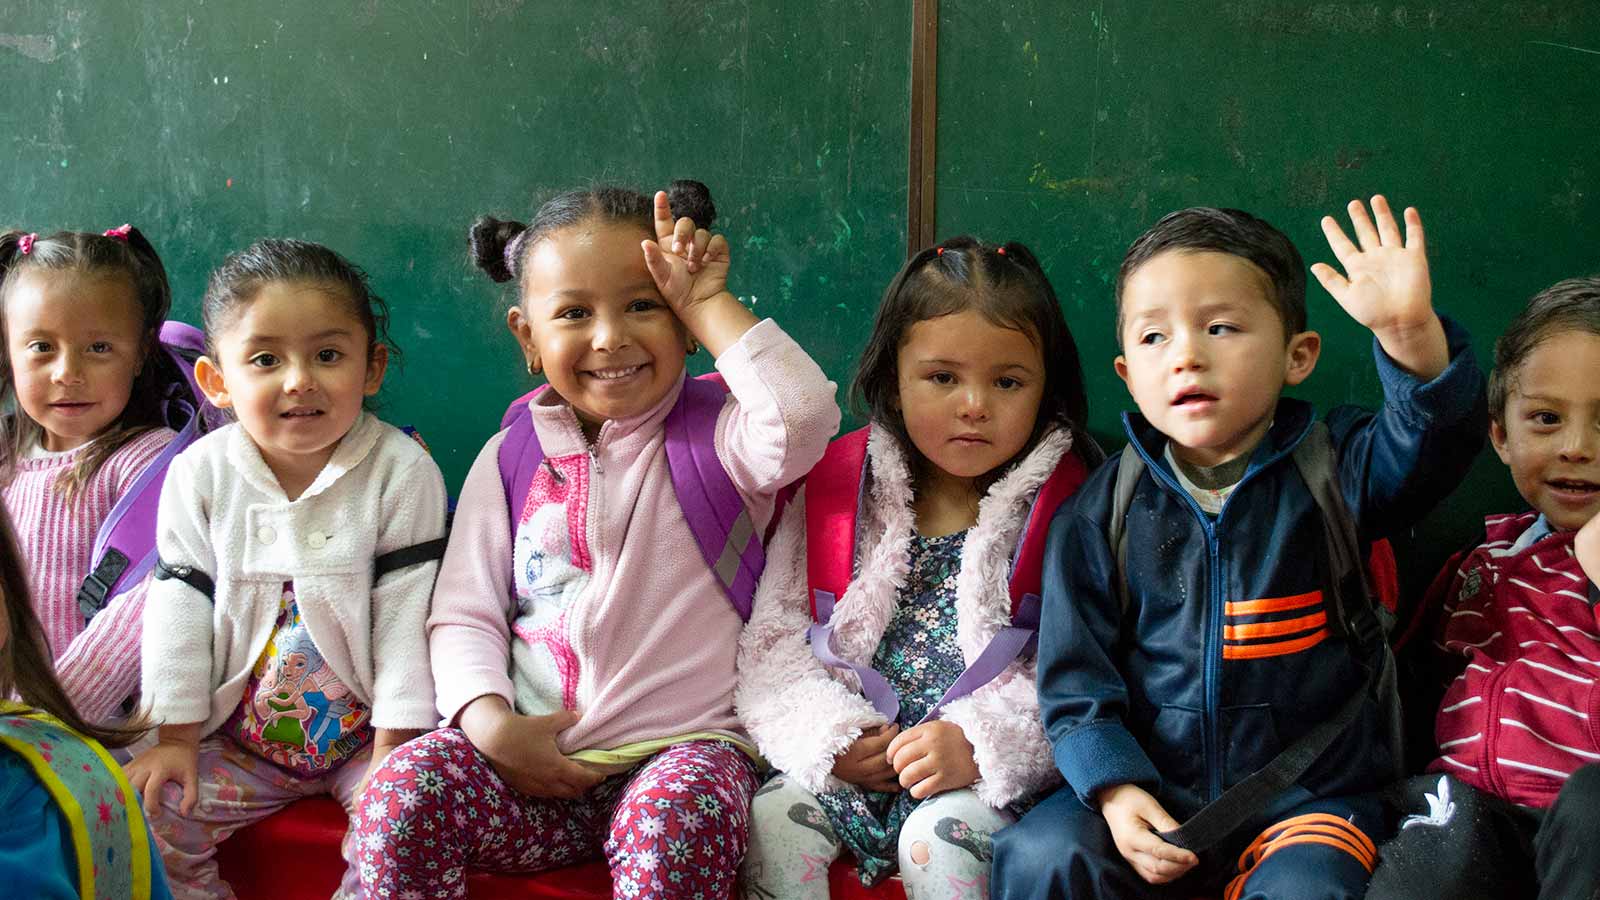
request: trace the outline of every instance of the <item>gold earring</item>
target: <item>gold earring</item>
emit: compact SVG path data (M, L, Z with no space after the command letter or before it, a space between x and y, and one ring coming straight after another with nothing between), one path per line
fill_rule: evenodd
M527 373L531 376L536 376L542 374L542 365L537 364L534 360L529 360L526 364Z

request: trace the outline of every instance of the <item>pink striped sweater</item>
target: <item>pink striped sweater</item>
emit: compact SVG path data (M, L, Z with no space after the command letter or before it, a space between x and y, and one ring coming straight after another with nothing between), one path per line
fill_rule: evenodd
M4 503L14 525L29 572L34 605L56 664L57 675L69 697L88 722L106 722L139 684L141 624L147 584L141 584L121 594L86 627L75 596L89 569L93 545L99 528L125 490L175 435L168 429L156 429L129 442L104 463L73 504L67 503L55 489L56 481L76 463L84 448L56 456L18 460L12 482L3 489Z
M1489 517L1484 542L1468 554L1450 581L1443 610L1442 649L1465 668L1446 690L1435 724L1441 755L1430 767L1515 803L1542 808L1550 805L1570 774L1583 765L1600 761L1600 625L1590 585L1573 554L1574 532L1551 532L1544 520L1532 513Z

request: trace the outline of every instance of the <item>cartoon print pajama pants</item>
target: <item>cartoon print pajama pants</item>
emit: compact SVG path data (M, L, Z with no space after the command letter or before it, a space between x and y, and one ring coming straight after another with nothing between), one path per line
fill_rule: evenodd
M350 813L356 800L355 792L370 760L370 745L321 778L307 778L279 767L226 736L217 735L204 739L199 746L199 798L188 817L180 815L181 785L169 782L162 791L162 810L150 821L176 900L233 900L235 893L220 877L214 857L218 844L243 827L265 818L297 800L316 795L332 795ZM347 868L340 895L352 897L357 885L354 870ZM293 861L285 860L284 879L293 879ZM347 861L350 853L348 834L345 849Z
M905 819L898 837L898 866L908 900L982 900L988 896L993 832L1014 820L1010 814L990 808L969 788L925 798ZM748 900L829 900L829 864L839 855L843 843L835 833L816 796L780 774L761 788L753 802L750 847L741 871L743 897Z
M718 899L729 896L746 846L750 799L758 783L754 763L733 744L709 740L673 745L629 772L610 777L578 801L530 797L508 787L458 728L438 730L398 747L376 773L353 822L359 877L368 897L401 900L466 897L467 868L509 873L537 872L603 854L611 868L615 897Z

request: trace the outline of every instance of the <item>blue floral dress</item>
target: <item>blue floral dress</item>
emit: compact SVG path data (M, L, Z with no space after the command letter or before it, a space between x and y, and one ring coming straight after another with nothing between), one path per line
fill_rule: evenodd
M871 666L886 678L900 700L898 723L903 731L917 724L966 668L957 640L956 582L966 531L933 538L913 535L908 578L898 606L876 650ZM907 792L883 793L847 786L818 797L836 835L856 855L861 883L871 886L893 873L896 867L899 832L907 816L920 803Z

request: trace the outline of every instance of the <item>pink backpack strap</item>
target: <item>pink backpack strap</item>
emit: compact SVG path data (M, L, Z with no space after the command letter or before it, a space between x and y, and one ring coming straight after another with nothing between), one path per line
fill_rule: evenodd
M831 617L833 606L843 594L851 579L855 554L856 528L861 496L864 489L866 458L869 429L863 428L838 438L829 445L822 458L806 477L806 534L808 587L813 621L825 624Z

